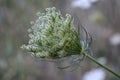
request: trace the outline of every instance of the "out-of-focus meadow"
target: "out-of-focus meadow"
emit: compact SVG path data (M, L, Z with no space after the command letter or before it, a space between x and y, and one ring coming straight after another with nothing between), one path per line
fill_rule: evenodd
M92 36L93 38L92 48L93 52L92 56L93 56L97 59L102 63L108 66L118 73L120 73L120 24L120 0L0 0L0 80L118 80L114 76L102 69L97 65L87 59L83 60L80 64L79 68L73 71L72 72L68 70L68 71L61 70L56 67L56 65L51 62L40 61L35 59L31 55L24 51L20 48L22 44L27 44L28 40L28 35L27 30L30 26L30 21L35 20L36 18L36 13L48 7L55 7L59 10L61 10L63 15L67 13L71 14L74 18L74 22L76 26L79 21L82 24ZM100 77L100 79L96 79L96 78ZM89 79L86 78L88 77Z

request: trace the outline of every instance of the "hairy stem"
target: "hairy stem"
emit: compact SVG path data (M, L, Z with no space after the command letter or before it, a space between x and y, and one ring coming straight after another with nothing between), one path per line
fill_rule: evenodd
M117 73L112 70L106 66L100 63L95 59L89 55L88 54L84 54L86 57L94 62L106 70L120 79L120 74Z

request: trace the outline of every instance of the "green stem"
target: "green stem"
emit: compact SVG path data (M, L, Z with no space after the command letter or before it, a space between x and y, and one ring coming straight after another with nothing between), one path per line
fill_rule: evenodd
M120 74L118 74L115 72L111 70L111 69L104 65L95 60L94 58L87 54L84 54L87 58L91 60L103 68L114 75L120 79Z

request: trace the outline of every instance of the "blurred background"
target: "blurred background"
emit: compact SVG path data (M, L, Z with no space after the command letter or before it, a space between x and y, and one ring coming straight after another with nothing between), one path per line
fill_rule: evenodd
M26 52L24 51L20 48L22 44L27 44L29 38L28 37L27 29L30 27L30 21L35 20L36 18L36 14L37 12L49 7L55 7L59 10L61 10L63 15L67 13L71 14L74 18L74 22L76 26L79 21L87 30L92 36L93 38L92 48L93 52L92 56L94 56L97 60L113 69L115 71L119 73L120 73L120 20L120 0L0 0L0 80L118 80L115 76L110 74L100 67L86 58L86 59L81 62L80 63L79 68L73 71L67 70L69 71L58 69L55 64L51 63L52 62L47 62L36 60L30 55Z

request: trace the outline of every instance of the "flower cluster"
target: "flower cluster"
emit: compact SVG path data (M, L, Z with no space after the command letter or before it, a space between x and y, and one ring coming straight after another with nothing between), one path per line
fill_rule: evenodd
M66 18L63 18L60 11L56 11L56 8L54 7L52 8L47 8L44 13L39 12L37 13L38 17L39 18L35 21L32 21L32 27L29 28L31 29L28 29L30 39L29 40L28 45L23 45L22 48L28 51L34 56L42 58L51 59L56 59L65 57L73 55L80 55L82 50L82 47L80 42L80 38L77 31L76 30L73 24L73 20L71 16L72 15L66 14Z

